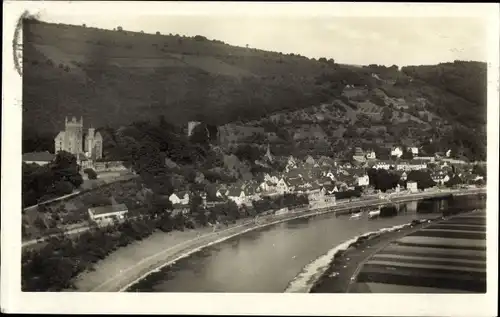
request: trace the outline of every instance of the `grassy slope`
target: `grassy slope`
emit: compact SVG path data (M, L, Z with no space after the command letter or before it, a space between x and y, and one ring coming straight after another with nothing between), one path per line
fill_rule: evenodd
M25 27L24 70L24 113L25 131L33 130L32 122L37 122L36 131L52 134L61 129L66 115L83 116L85 121L97 127L126 125L136 120L156 120L160 114L173 124L184 124L189 120L201 120L220 125L238 120L248 127L250 119L258 126L273 114L283 114L291 123L285 127L289 133L310 142L323 132L329 143L355 144L405 141L409 144L427 139L432 135L446 133L454 123L469 129L482 129L485 120L469 114L485 109L484 99L476 98L485 81L477 80L473 88L468 88L469 79L485 75L473 67L458 65L444 65L437 75L453 72L454 76L436 76L434 68L409 67L400 72L395 68L383 68L373 65L362 67L328 64L298 56L232 46L220 42L193 38L101 30L74 26L39 23L27 23ZM380 122L383 108L374 99L373 94L406 106L402 111L391 109L393 115L390 121ZM345 84L355 84L363 90L361 97L341 97ZM302 121L303 125L318 124L313 137L303 136L293 119ZM342 114L330 107L318 108L321 103L341 105L346 111ZM358 135L345 139L343 132L351 126L358 129ZM320 111L324 118L317 119L304 113L313 110ZM433 122L420 119L426 113ZM371 77L372 72L378 74L383 80ZM417 112L417 107L423 103L424 107ZM434 78L444 78L437 82ZM427 131L432 127L437 131Z

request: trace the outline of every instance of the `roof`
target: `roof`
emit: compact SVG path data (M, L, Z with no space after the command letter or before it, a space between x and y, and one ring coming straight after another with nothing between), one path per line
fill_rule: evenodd
M23 154L22 157L23 161L37 161L50 162L54 160L55 159L55 155L50 153L47 151L43 152L32 152Z
M65 135L65 131L61 131L56 135L55 140L56 140L63 137Z
M174 192L173 194L180 198L182 198L189 192L185 191L179 191L176 193Z
M114 205L102 206L90 208L89 209L94 215L98 215L110 213L114 213L122 211L128 211L128 207L124 204L118 204Z

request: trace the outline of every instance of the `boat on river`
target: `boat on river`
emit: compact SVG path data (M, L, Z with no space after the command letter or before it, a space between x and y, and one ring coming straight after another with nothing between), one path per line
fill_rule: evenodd
M368 212L368 217L371 219L379 217L381 212L380 209L381 208L376 208L378 209L373 209Z
M363 214L363 212L362 211L355 213L351 214L350 219L360 219Z

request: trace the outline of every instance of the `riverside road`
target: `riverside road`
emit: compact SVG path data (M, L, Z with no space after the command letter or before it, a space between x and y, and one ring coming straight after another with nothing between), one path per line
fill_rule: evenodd
M352 209L368 207L369 206L378 206L390 203L399 203L411 200L424 199L424 198L445 196L450 194L457 195L480 193L486 192L484 188L478 188L474 189L442 190L408 194L407 192L388 194L384 198L380 198L377 196L366 196L354 201L344 200L339 200L335 206L318 209L319 210L324 210L326 209L338 212L345 212ZM42 245L48 239L52 237L57 237L61 233L57 233L22 242L22 249L38 244ZM74 236L90 230L91 226L84 226L82 227L76 228L63 232L67 236Z

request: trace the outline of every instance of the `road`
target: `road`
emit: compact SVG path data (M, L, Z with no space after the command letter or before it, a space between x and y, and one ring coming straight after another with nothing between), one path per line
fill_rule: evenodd
M385 198L362 199L353 201L344 200L342 201L338 201L336 205L332 207L326 207L317 209L317 211L334 209L335 212L340 212L352 209L386 204L389 203L398 203L410 200L420 199L434 197L443 195L469 192L464 190L449 190L443 191L436 191L408 194L407 192L387 194ZM60 234L51 234L46 236L31 240L22 243L22 248L34 245L50 238L58 236ZM64 232L67 236L75 235L89 230L90 226L81 227Z

